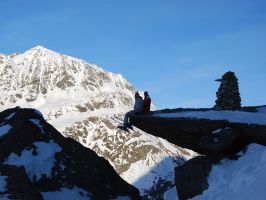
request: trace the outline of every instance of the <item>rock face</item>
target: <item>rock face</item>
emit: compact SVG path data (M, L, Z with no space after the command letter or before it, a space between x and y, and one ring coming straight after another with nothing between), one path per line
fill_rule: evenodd
M213 120L205 119L173 117L171 118L158 117L158 112L162 117L162 113L173 113L185 111L208 111L208 109L178 109L174 110L165 110L153 112L147 114L131 116L130 120L133 125L153 135L164 138L170 142L182 147L191 149L203 155L193 158L186 162L182 165L175 168L175 180L178 196L180 200L185 200L200 194L208 188L208 183L207 178L211 170L213 165L217 164L224 158L235 159L237 158L236 154L245 149L248 144L255 143L266 146L266 126L257 124L239 123L235 123L224 120ZM243 110L255 112L257 110L252 107L248 108L243 108Z
M209 156L199 156L192 159L188 161L183 165L175 168L176 187L178 192L178 196L180 200L186 200L202 194L204 190L208 189L209 185L208 181L208 177L213 167L213 166L218 165L220 164L221 160L225 159L226 160L234 161L238 159L239 159L240 155L236 154L232 155ZM246 147L240 151L244 153L245 153L247 147Z
M234 72L228 71L230 72L227 72L223 75L221 80L219 79L216 81L221 81L220 87L219 88L216 94L217 98L215 107L213 108L216 110L240 110L241 108L241 99L239 91L238 80L236 77Z
M177 163L181 164L186 160L194 156L194 153L176 146L164 140L151 136L140 130L136 129L129 134L116 128L121 121L125 113L133 108L134 100L134 87L121 75L108 72L95 65L87 63L83 60L75 58L55 52L40 46L37 46L23 53L8 55L1 55L0 70L0 111L17 106L34 108L40 110L43 114L45 119L65 136L70 137L107 159L119 174L128 182L134 184L143 191L147 191L161 179L165 179L168 185L169 180L174 185L174 177L173 170L170 171L164 168L167 165L169 169L175 167ZM143 173L151 174L145 178L145 184L142 177ZM140 171L134 169L141 169L141 173ZM119 116L118 120L115 116Z
M165 139L172 143L182 147L190 149L204 155L226 155L233 154L239 151L247 145L254 142L259 144L266 145L266 126L244 124L240 123L233 123L226 120L211 120L205 119L183 118L169 118L155 117L152 115L160 111L137 116L133 116L129 119L133 125L148 133ZM212 133L218 130L220 131L215 134Z
M136 188L130 185L121 178L115 171L108 161L103 158L98 156L94 151L84 147L73 139L63 137L54 127L47 123L38 111L31 109L26 109L16 108L4 111L0 113L0 176L1 182L0 197L5 198L32 200L45 199L52 195L65 195L72 199L115 199L119 197L125 196L132 199L140 199L139 192Z

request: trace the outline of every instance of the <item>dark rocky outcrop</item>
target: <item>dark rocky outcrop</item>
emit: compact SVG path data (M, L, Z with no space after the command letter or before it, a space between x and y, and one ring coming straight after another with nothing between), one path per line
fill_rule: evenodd
M221 160L225 158L228 159L233 160L237 160L240 156L236 154L232 155L228 155L212 156L198 156L192 159L187 161L184 165L179 166L175 168L175 182L178 193L178 196L180 200L184 200L192 198L203 193L204 190L208 189L209 185L207 179L211 170L214 165L219 165ZM246 150L246 148L243 148L243 154Z
M201 154L213 156L214 155L221 155L234 154L242 149L247 145L254 142L259 144L266 145L266 126L262 126L253 124L233 123L226 120L214 120L190 118L166 118L153 116L153 114L161 112L173 112L168 110L164 111L151 112L147 114L131 116L130 120L133 125L146 132L165 139L172 143L184 148L188 148ZM213 132L219 130L219 133L212 134ZM179 109L174 111L187 111L185 110Z
M202 193L204 190L208 188L208 184L207 177L212 168L212 165L221 159L218 157L199 156L195 158L188 161L183 165L175 168L175 179L176 187L178 192L178 196L180 200L191 198Z
M10 109L0 113L0 128L6 126L12 127L5 134L0 135L0 175L6 177L6 186L5 191L0 191L0 196L7 196L13 199L35 199L33 200L43 199L42 192L50 192L59 191L63 188L72 189L76 187L88 192L89 198L103 200L112 199L121 196L127 196L133 199L140 199L139 191L137 189L126 182L118 175L108 161L103 158L98 156L94 151L84 147L73 139L64 137L52 126L45 121L40 113L32 109L26 109L17 108ZM54 164L50 176L43 174L39 178L34 175L30 178L24 165L17 165L7 164L7 161L11 154L15 155L19 157L26 151L31 151L32 156L38 156L39 150L37 143L46 144L53 143L60 147L60 151L56 152L54 156Z
M165 139L172 143L182 147L191 149L203 155L194 158L188 161L183 165L175 168L175 181L179 199L182 200L188 199L200 194L208 188L208 183L207 178L211 170L213 165L219 164L219 161L225 158L234 159L239 157L235 154L240 151L245 150L246 146L251 143L257 143L262 145L266 145L266 126L257 125L255 124L233 123L226 120L214 120L190 118L169 118L155 117L154 114L161 113L166 113L186 111L207 111L212 109L179 109L169 110L170 109L132 116L130 120L133 125L146 132ZM251 112L256 112L256 107L246 107L241 110Z

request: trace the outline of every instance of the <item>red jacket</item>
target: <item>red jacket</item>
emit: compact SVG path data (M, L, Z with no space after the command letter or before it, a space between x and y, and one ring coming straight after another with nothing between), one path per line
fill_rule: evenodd
M149 96L145 96L144 99L143 113L144 112L149 112L150 111L151 99Z

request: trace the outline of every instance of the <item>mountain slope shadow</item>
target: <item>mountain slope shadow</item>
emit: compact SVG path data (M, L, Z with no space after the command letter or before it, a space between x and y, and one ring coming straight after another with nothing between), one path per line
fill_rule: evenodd
M142 199L145 200L163 200L164 193L168 190L174 187L175 187L175 167L182 165L185 161L186 160L182 157L176 157L174 160L173 157L166 157L153 167L148 170L150 171L143 171L143 175L137 180L133 183L132 183L135 187L140 188L147 188L142 190L141 191ZM154 180L153 182L150 180ZM157 175L160 174L160 176Z
M50 195L58 195L63 199L66 197L77 197L77 199L97 199L101 200L114 199L125 196L134 199L140 199L139 191L121 178L115 171L108 161L103 158L98 156L94 151L84 147L73 139L63 137L55 128L45 121L41 113L33 109L22 109L17 107L15 108L6 110L0 113L0 175L1 183L5 186L0 188L0 196L15 199L35 199L33 200L44 199Z

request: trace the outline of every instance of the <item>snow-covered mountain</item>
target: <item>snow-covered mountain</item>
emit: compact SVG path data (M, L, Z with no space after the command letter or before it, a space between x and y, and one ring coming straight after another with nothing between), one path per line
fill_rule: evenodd
M119 122L118 118L122 118L124 113L132 109L134 101L134 88L127 80L120 75L105 71L97 66L75 58L57 53L41 46L37 46L23 53L18 53L10 55L6 55L0 54L0 90L1 94L0 99L1 111L16 106L36 108L44 114L46 120L66 136L71 137L78 141L85 146L90 148L100 155L106 158L116 170L125 180L139 188L143 192L149 190L157 185L172 185L174 177L173 172L176 165L194 156L194 152L175 146L162 139L157 138L147 134L137 129L127 133L116 128Z

